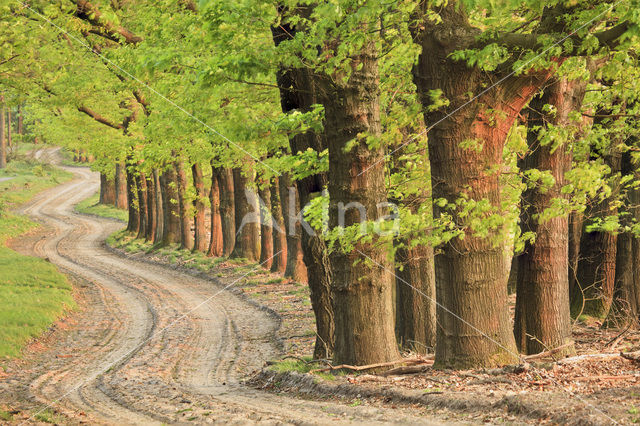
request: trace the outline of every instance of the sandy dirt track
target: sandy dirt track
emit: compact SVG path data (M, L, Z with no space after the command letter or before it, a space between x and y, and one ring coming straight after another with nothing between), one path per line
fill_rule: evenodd
M240 384L247 373L262 368L265 361L281 356L275 335L279 322L268 312L223 289L232 282L217 283L193 277L163 266L156 266L115 254L104 245L105 238L123 225L114 221L76 214L73 205L97 192L100 177L87 168L66 168L74 174L74 179L42 194L22 209L24 213L45 225L39 234L22 240L16 246L21 251L47 258L71 276L78 285L83 308L63 331L54 332L44 348L7 368L7 376L0 384L0 400L28 403L33 413L47 406L60 413L71 423L110 424L212 423L323 424L335 422L368 424L381 423L438 424L437 419L424 417L414 409L362 405L356 406L321 400L310 401L256 390ZM50 150L36 154L39 159L56 158L57 152Z

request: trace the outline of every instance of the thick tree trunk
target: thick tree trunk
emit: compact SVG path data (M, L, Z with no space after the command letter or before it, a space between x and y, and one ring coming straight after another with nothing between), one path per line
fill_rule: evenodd
M253 179L254 174L251 170L248 177L240 168L233 169L235 212L236 241L231 257L238 258L242 258L252 261L258 261L260 258L260 240L259 207L257 198L255 192L248 187L249 182Z
M160 177L162 195L163 211L163 220L164 224L163 229L162 245L166 246L180 243L180 212L177 191L177 178L175 169L171 164Z
M137 234L140 228L140 219L138 211L139 207L137 193L136 180L134 174L136 173L133 165L129 163L126 167L126 176L128 200L128 225L127 230L128 232Z
M261 242L260 257L260 264L266 269L270 269L273 262L274 247L273 246L273 232L271 210L271 189L267 184L262 188L260 188L258 193L261 201L260 212L260 238Z
M569 263L569 283L570 297L572 298L571 303L573 303L573 295L577 294L578 290L577 285L577 274L583 223L583 212L574 211L569 214L569 231L568 235L569 241L568 253Z
M273 223L278 227L273 229L273 248L274 256L270 271L284 274L287 262L287 247L286 232L282 210L282 205L280 195L280 187L279 183L280 179L278 177L274 177L273 185L270 192L271 194L271 214L273 219Z
M126 209L128 205L127 190L127 178L125 170L126 169L125 165L120 163L116 163L115 181L116 201L116 207L122 209Z
M380 204L386 202L384 151L382 147L369 147L363 135L379 136L381 132L379 109L379 87L377 54L372 43L367 45L354 58L354 67L348 80L321 78L317 80L323 89L322 103L325 108L324 130L329 150L329 192L330 196L329 217L331 229L356 226L363 220L376 221L381 217ZM329 255L334 276L331 287L333 297L335 332L334 363L339 364L363 365L399 359L399 354L395 338L392 293L395 284L392 264L387 256L388 250L373 234L371 242L355 242L353 249L343 250L338 242L336 249ZM362 209L344 209L350 202L358 205ZM351 143L349 151L344 148ZM366 213L366 217L361 217L362 212Z
M287 256L284 277L289 278L296 282L303 283L308 283L308 273L302 247L302 227L300 221L296 220L297 213L300 212L300 201L298 197L298 191L296 187L292 185L289 175L285 174L279 178L279 193L281 201L284 223L283 232L286 233ZM314 261L309 261L310 265Z
M524 252L518 256L517 294L514 332L519 351L528 354L533 354L564 345L561 355L568 355L575 351L572 340L569 298L569 223L568 214L541 222L537 218L557 200L567 198L561 193L565 182L565 174L570 170L572 154L568 150L569 140L560 146L548 144L542 145L539 140L540 130L548 124L567 128L571 126L570 114L581 107L586 85L582 82L569 82L565 79L560 79L547 86L541 96L532 100L528 120L528 152L520 167L522 171L533 170L548 171L556 181L551 188L529 188L524 192L521 213L521 225L523 232L535 232L535 244L527 243ZM553 115L541 114L546 104L555 106Z
M155 243L161 242L164 234L164 228L165 224L164 219L164 211L163 206L162 191L160 179L160 174L158 169L154 169L153 174L155 191L156 229L154 239Z
M196 197L193 203L195 211L194 226L195 224L195 237L193 250L206 253L208 245L205 220L206 222L205 214L206 216L204 200L206 198L204 181L202 169L198 163L194 163L192 166L192 172L193 182L196 193Z
M616 271L617 235L612 233L598 230L589 233L587 227L591 224L591 220L585 219L583 225L577 271L577 283L572 300L571 309L574 316L582 314L599 318L606 318L613 301ZM603 201L591 200L595 205L587 209L587 217L604 217L617 214L617 208L612 204L617 194L615 193ZM612 177L621 170L621 152L613 141L609 151L604 155L605 161L610 168Z
M405 349L420 353L433 353L435 348L436 330L436 318L434 252L432 246L418 246L414 247L400 247L396 253L396 260L403 266L402 270L397 270L396 315L396 335L401 346Z
M235 214L235 197L233 173L231 169L227 168L218 169L218 178L220 198L220 209L221 227L223 239L223 251L222 256L229 257L234 250L236 237Z
M180 213L180 239L181 249L192 250L194 245L193 235L191 231L191 221L192 217L190 213L190 208L187 196L187 179L185 170L182 162L175 162L174 165L176 170L177 182L177 191Z
M222 171L214 166L212 161L212 167L211 188L209 196L211 207L210 213L211 217L211 232L209 246L207 254L210 257L218 257L222 256L224 252L222 224L220 209L220 199L219 176Z
M450 55L453 51L467 48L476 38L476 31L469 24L461 4L452 0L439 11L443 22L435 23L426 18L413 28L415 41L423 47L414 71L414 78L427 123L434 123L428 137L433 199L445 199L449 205L455 205L463 194L468 200L489 202L495 214L501 213L500 168L506 138L521 109L540 88L548 75L510 76L490 91L478 93L479 88L487 87L492 81L502 78L502 74L491 75L452 59ZM435 259L438 330L436 348L436 366L450 368L492 367L517 362L518 356L508 310L505 247L504 229L500 226L490 230L486 238L474 236L473 223L464 215L436 206L433 211L436 219L450 214L454 223L465 232L465 238L455 238L444 245ZM433 110L433 91L440 91L449 104ZM463 146L465 141L476 141L480 150ZM478 97L469 102L471 94Z
M328 179L326 173L318 173L297 181L297 198L295 190L289 191L290 184L283 175L280 185L280 191L287 234L287 245L288 255L285 276L303 276L303 270L299 261L299 249L302 248L307 280L310 290L312 307L315 315L317 332L314 354L316 359L333 357L335 341L335 329L331 288L332 272L325 241L307 226L303 231L297 218L301 206L305 206L314 197L320 195L327 185ZM283 112L287 113L295 110L305 112L310 110L314 104L318 104L318 88L312 77L312 72L306 69L280 69L276 75L281 97L281 105ZM295 154L310 149L321 152L327 148L326 140L314 133L309 132L289 138L291 152ZM273 39L276 47L283 41L294 37L297 28L283 21L281 25L272 27ZM294 278L299 282L301 278ZM288 196L292 193L293 197Z
M106 173L100 173L100 181L101 183L100 188L99 203L107 205L115 205L116 199L116 188L114 179L110 178Z
M148 227L148 217L147 188L146 178L144 173L141 172L135 176L136 183L139 208L138 210L139 214L139 228L137 238L142 239L146 239L146 234Z
M5 134L5 111L4 98L0 95L0 104L1 102L0 109L0 169L5 168L7 163L7 150Z
M147 217L147 221L145 233L145 240L154 243L157 241L155 239L156 235L158 218L157 213L157 206L155 181L154 172L153 172L146 177Z

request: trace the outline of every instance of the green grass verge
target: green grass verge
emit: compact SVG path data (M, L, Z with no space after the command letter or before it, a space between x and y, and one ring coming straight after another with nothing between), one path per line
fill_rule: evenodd
M80 213L93 215L108 218L116 219L125 222L128 220L128 212L125 210L119 209L113 206L99 204L99 194L95 194L94 196L86 199L75 206L75 210Z
M72 288L65 276L58 271L55 266L42 259L21 255L11 250L5 246L7 239L21 235L35 228L37 224L25 217L16 215L8 211L18 204L26 202L39 192L71 178L70 174L52 167L23 160L16 160L0 171L0 177L12 177L10 181L0 182L0 272L0 349L0 360L18 356L23 346L33 338L38 336L67 311L76 307L72 295Z
M325 365L312 362L312 357L303 357L299 360L295 359L287 359L275 362L267 368L270 370L278 372L288 372L309 373L313 370L317 370L323 368ZM311 373L326 380L335 380L337 375L343 375L346 373L339 371L333 373L323 372L317 372Z

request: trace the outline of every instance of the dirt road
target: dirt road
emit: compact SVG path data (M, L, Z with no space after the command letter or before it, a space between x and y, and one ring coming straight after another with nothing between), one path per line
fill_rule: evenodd
M33 405L32 413L49 405L72 423L84 422L106 424L215 423L324 424L334 422L436 424L436 420L423 417L416 410L299 399L255 390L239 383L246 373L260 369L266 360L281 356L274 334L279 324L271 315L223 288L232 282L216 283L186 275L163 266L156 266L114 254L103 243L106 237L123 225L110 220L80 215L72 211L75 204L95 193L99 185L99 177L85 168L66 168L75 174L74 179L41 195L23 209L24 213L43 223L48 231L37 237L21 241L19 249L47 258L81 283L83 309L62 333L57 331L45 349L8 368L8 377L0 388L0 398L18 395ZM37 158L53 157L54 152L40 153Z

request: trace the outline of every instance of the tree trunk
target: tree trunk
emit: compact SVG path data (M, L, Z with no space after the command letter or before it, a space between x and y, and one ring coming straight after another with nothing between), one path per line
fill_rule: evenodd
M22 107L20 104L18 107L18 117L17 130L17 134L22 136L24 133L24 124L23 126L24 120Z
M279 183L280 179L278 177L274 177L273 185L270 192L271 194L271 214L274 222L277 227L273 231L273 249L274 255L271 267L271 272L275 272L283 274L285 273L287 262L287 246L286 233L283 215L282 212L282 205L280 195L280 187Z
M413 72L426 123L433 123L428 139L433 199L443 199L454 207L462 195L471 202L488 202L494 214L501 215L500 167L506 138L521 109L540 88L549 75L532 73L522 76L510 76L489 91L477 92L503 76L499 71L488 73L451 58L452 52L469 47L476 38L476 30L469 24L462 4L452 0L439 11L443 22L436 23L426 18L412 29L415 40L423 48ZM436 367L455 368L492 367L516 362L518 358L508 307L504 228L498 225L489 230L486 237L475 236L474 222L458 211L436 206L433 213L436 219L450 215L453 222L465 233L464 238L455 238L444 244L435 258L438 332L436 347ZM432 106L434 91L439 91L449 103L436 109ZM475 141L479 149L464 147L466 141ZM427 13L428 5L424 3L422 12Z
M617 235L612 233L599 230L588 232L587 227L592 223L587 218L583 224L577 271L577 285L574 297L572 297L572 314L576 316L582 314L604 319L607 315L612 304L615 286L617 242ZM614 204L617 193L615 189L613 194L602 201L592 200L593 205L587 209L586 217L605 217L611 215L617 215L618 211ZM607 153L603 155L612 177L621 170L621 162L622 154L615 141L612 141ZM613 188L618 187L614 183Z
M233 251L235 246L236 233L235 218L235 197L233 173L231 169L227 168L218 169L218 178L220 198L220 209L221 227L223 239L223 251L222 256L229 257Z
M202 169L198 163L194 163L192 166L192 170L193 182L196 193L196 199L192 202L196 213L194 221L195 229L195 237L193 250L205 253L207 252L207 240L205 218L206 214L204 200L206 197L205 192L205 188Z
M106 174L104 173L100 173L100 183L101 181L100 190L99 203L107 205L115 205L116 197L116 192L115 181Z
M5 168L7 163L7 149L5 135L5 111L4 98L0 95L0 104L1 102L0 109L0 169Z
M248 185L254 174L251 170L247 177L241 169L235 168L233 170L235 214L236 240L234 250L230 257L241 258L254 262L260 260L260 239L259 208L258 201L255 192L249 189Z
M128 225L127 230L128 232L137 234L140 228L140 219L138 211L139 207L137 193L136 181L134 176L135 172L134 166L131 164L127 164L126 169L126 176L128 200Z
M222 223L220 209L220 199L219 176L222 170L215 167L214 163L212 161L212 171L210 197L211 211L210 209L211 221L211 232L208 253L206 254L210 257L218 257L222 256L224 252Z
M521 213L521 225L523 232L534 232L535 244L527 243L524 252L518 256L518 265L516 307L514 331L517 345L521 353L534 354L565 345L559 356L575 353L571 331L569 296L569 223L568 214L541 222L537 218L557 200L566 198L561 189L565 186L565 174L571 169L572 153L568 150L569 140L560 146L539 143L540 129L549 124L570 129L572 121L569 114L580 109L587 85L581 81L568 82L564 77L547 86L541 96L532 100L528 120L528 152L519 168L523 171L532 170L548 171L556 181L551 188L529 188L524 192ZM554 105L554 114L543 114L545 105Z
M306 205L314 197L320 195L327 185L328 178L326 173L318 173L297 181L297 195L295 189L289 190L290 182L281 176L280 191L287 234L288 259L285 275L302 276L303 271L299 259L299 249L302 248L307 280L310 289L312 306L316 321L317 334L314 351L314 359L333 358L335 339L335 328L331 288L332 272L325 240L307 225L303 232L300 222L300 207ZM283 112L301 111L305 112L310 111L313 105L318 103L318 87L309 69L280 69L277 74L277 81L281 97L281 107ZM319 153L327 149L326 140L320 135L310 132L290 137L289 142L292 154L312 149ZM283 21L280 25L272 27L273 42L277 47L282 41L293 38L296 32L295 26Z
M415 247L399 247L396 253L396 261L402 265L404 269L396 271L397 278L396 307L396 336L402 348L423 354L434 352L436 335L436 318L434 252L432 246L417 246Z
M165 224L164 219L164 211L163 206L162 191L160 179L160 174L158 169L154 169L153 172L154 183L155 191L156 229L154 237L154 242L156 243L161 242L164 234L164 228Z
M180 211L177 190L177 180L176 171L172 164L163 173L160 178L162 195L163 211L163 232L162 245L166 246L180 243L181 228L180 227Z
M158 216L157 215L157 207L156 192L154 172L153 172L146 177L147 217L147 224L145 232L145 240L154 243L156 242L155 238L156 236Z
M139 207L138 211L139 213L139 228L138 233L136 238L141 239L146 239L146 234L148 226L148 217L147 188L146 178L144 173L140 172L135 178L136 182Z
M261 201L260 210L260 237L261 241L260 258L260 263L264 269L271 269L273 261L274 248L273 245L273 232L271 210L271 189L266 182L264 187L260 188L258 193Z
M298 197L298 191L296 187L292 186L290 176L284 173L279 179L279 192L282 208L284 224L283 231L286 235L287 255L284 277L289 278L296 282L303 283L308 283L308 273L302 247L302 227L300 221L295 219L297 214L300 210L300 201ZM309 264L314 263L310 259Z
M116 207L122 209L126 209L128 205L127 192L127 179L125 169L125 165L120 163L116 163L115 181L116 201Z
M12 116L11 107L7 108L7 138L8 146L11 147L13 146L12 133Z
M569 245L568 249L569 265L569 284L570 296L573 300L573 296L578 292L577 283L577 274L579 257L583 223L583 212L574 211L569 214Z
M381 218L380 204L386 202L386 191L383 147L369 147L364 135L376 137L381 134L379 107L379 85L377 55L373 43L368 43L353 59L354 66L347 82L340 78L320 77L318 81L323 90L322 104L326 107L324 129L329 151L329 190L330 198L329 215L330 229L357 226L362 220L375 221ZM335 332L334 363L338 364L363 365L399 359L394 330L394 311L392 301L394 281L393 267L388 257L388 249L373 235L370 242L356 241L352 249L343 250L339 241L329 257L334 276L331 287L333 297ZM359 205L361 209L345 208L350 202ZM349 142L350 150L344 149Z
M192 250L194 245L193 235L191 231L191 219L190 208L186 193L187 191L187 179L185 170L182 162L175 162L174 165L176 170L177 182L177 191L180 213L180 237L181 249Z

